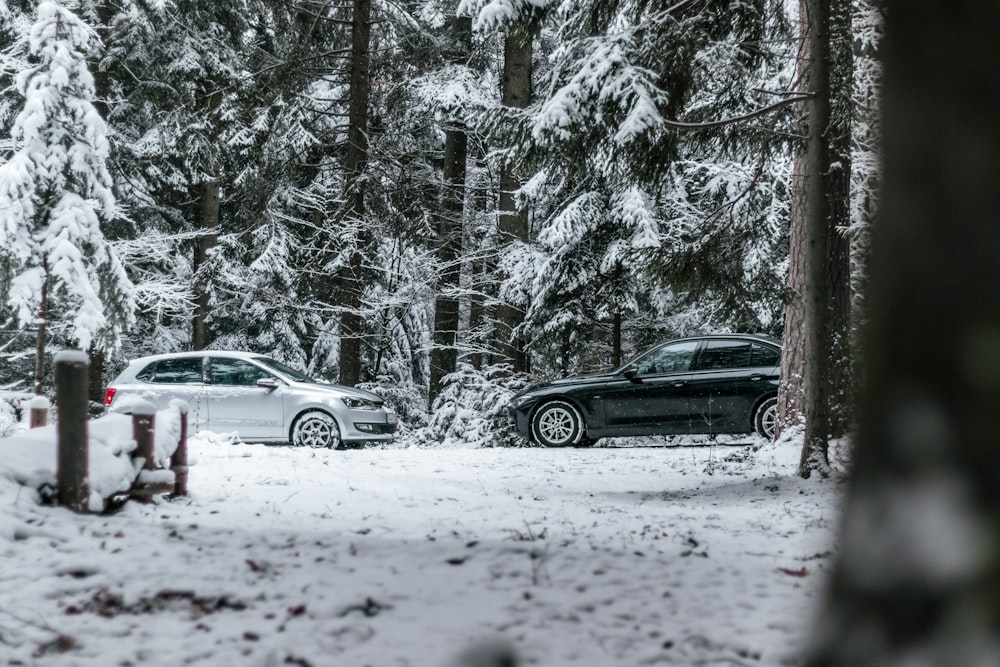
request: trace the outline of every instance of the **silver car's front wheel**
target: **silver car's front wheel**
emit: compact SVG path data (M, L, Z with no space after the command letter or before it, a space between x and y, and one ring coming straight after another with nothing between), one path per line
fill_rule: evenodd
M290 436L291 444L295 446L304 446L318 448L329 448L336 449L341 444L340 431L335 421L328 413L317 410L304 413L297 418L293 424Z
M541 405L532 417L531 430L534 441L548 447L563 447L577 444L583 436L583 422L578 411L571 404L561 401L554 401Z

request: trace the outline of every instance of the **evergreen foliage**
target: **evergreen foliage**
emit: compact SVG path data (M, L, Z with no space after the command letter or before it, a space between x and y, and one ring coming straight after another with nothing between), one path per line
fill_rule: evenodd
M783 3L778 0L647 0L415 0L372 3L366 165L353 181L346 174L351 3L262 0L85 2L38 5L50 23L34 25L35 3L9 1L0 29L4 59L0 121L12 139L0 145L3 152L0 272L5 328L19 332L0 354L26 353L28 338L20 334L36 319L44 259L59 285L52 293L55 333L83 344L122 342L109 374L132 355L191 348L199 295L207 299L211 347L259 350L331 381L339 376L346 279L357 273L360 381L390 399L410 428L427 427L428 441L503 442L502 411L506 396L529 380L495 364L500 306L516 307L525 320L513 333L524 343L534 377L609 367L671 335L728 330L781 331L787 255L791 149L797 130L788 95L795 90L795 43ZM532 103L522 110L501 104L505 36L526 26L533 35ZM427 414L436 303L441 296L459 304L454 370ZM515 204L529 214L529 234L515 240L498 232L502 172L510 167L521 181ZM463 191L450 193L444 170L446 136L461 127L468 140ZM454 266L437 253L443 215L462 237L457 281L441 279ZM206 184L219 186L218 225L206 229L199 218ZM473 17L472 42L458 50L448 26L457 14ZM65 148L43 171L33 142ZM855 183L858 202L878 179L871 165ZM59 48L69 54L65 84L53 66ZM364 188L363 214L348 215L355 189ZM863 241L866 221L859 207L853 231ZM41 123L30 110L51 102L50 112Z

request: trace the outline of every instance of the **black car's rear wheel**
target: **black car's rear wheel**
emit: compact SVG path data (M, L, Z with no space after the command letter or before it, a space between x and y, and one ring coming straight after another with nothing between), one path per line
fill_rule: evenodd
M544 446L551 447L563 447L577 444L582 439L584 427L583 421L577 409L570 404L563 401L551 401L539 407L532 417L531 426L531 434L534 441Z
M304 413L296 418L291 430L290 437L291 444L295 446L305 446L317 448L338 448L341 443L340 432L335 420L328 414L319 410L313 410Z
M776 397L771 397L762 402L758 407L754 417L754 429L757 434L769 441L773 441L776 431L778 406Z

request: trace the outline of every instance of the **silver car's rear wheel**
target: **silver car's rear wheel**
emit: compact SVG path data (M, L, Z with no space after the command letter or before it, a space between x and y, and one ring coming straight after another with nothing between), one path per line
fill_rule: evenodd
M291 430L290 437L291 444L295 446L304 446L318 448L329 448L336 449L341 443L341 439L339 429L334 419L327 413L317 410L306 412L296 418Z
M579 413L571 404L561 401L553 401L540 406L532 417L531 428L532 437L535 442L548 447L563 447L577 444L583 436L584 425Z

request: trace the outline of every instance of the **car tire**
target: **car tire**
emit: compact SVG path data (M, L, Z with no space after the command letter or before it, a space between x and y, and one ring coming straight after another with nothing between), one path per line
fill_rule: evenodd
M583 438L584 430L584 424L579 412L573 405L563 401L551 401L540 406L535 412L531 420L531 431L532 439L537 443L547 447L563 447L576 445Z
M755 413L753 421L754 431L760 436L768 441L773 441L775 436L777 421L777 414L778 410L777 397L772 397L763 401L758 407Z
M293 446L301 447L326 448L337 449L341 443L340 431L336 422L328 413L318 410L313 410L301 414L295 420L290 432L290 441Z

